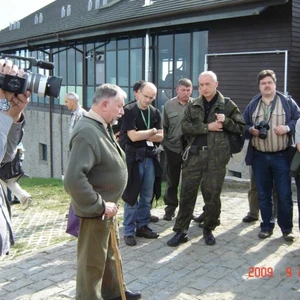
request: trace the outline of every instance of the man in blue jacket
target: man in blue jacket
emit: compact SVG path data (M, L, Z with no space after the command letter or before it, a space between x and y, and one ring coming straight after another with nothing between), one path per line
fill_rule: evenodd
M273 70L263 70L257 76L260 93L255 96L246 108L243 115L246 123L246 133L250 137L248 149L246 157L246 165L252 165L253 170L258 192L258 200L262 221L260 225L261 230L258 236L263 239L269 237L273 234L274 224L274 218L272 192L273 185L274 183L278 197L278 224L286 241L294 241L294 236L292 232L293 224L293 207L291 185L291 178L289 174L289 162L287 152L287 148L291 145L296 123L300 115L300 110L294 100L276 91L276 76Z

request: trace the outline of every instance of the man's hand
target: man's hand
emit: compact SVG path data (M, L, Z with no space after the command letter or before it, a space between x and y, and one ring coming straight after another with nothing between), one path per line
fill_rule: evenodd
M31 93L27 90L26 94L22 94L14 95L16 94L10 92L4 91L0 88L0 98L5 99L9 102L10 106L10 108L6 113L15 121L13 122L18 122L21 118L21 116L24 110L29 102L29 98ZM4 59L0 59L0 72L1 74L18 75L19 77L23 77L24 73L25 72L21 69L19 70L17 66L12 64L12 61L10 60L5 61Z
M216 118L216 121L219 122L223 123L225 120L225 116L226 115L222 114L218 113L220 114L215 114Z
M283 135L287 133L288 131L287 127L284 125L281 125L277 126L274 130L274 131L276 134L277 135Z
M117 213L118 212L118 208L116 204L112 202L105 202L105 211L104 213L106 217L111 218L109 217L114 217Z
M259 130L255 129L254 126L250 128L249 131L250 134L257 137L259 136Z
M214 121L216 122L209 123L208 126L208 130L211 131L223 131L223 123L222 123L218 121Z

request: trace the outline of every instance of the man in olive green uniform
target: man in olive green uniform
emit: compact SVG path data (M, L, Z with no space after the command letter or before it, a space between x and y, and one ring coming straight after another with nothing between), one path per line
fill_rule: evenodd
M167 244L173 247L188 241L187 231L192 218L199 187L201 184L201 190L205 204L203 236L207 245L215 245L215 239L212 232L220 223L220 219L221 205L220 196L226 172L226 166L230 158L230 148L227 131L240 134L244 132L245 127L245 123L241 114L236 104L229 99L225 106L225 100L223 96L217 89L218 83L216 74L211 71L207 71L199 74L200 97L191 101L188 105L184 113L184 117L182 123L182 129L187 141L188 145L183 156L182 184L179 211L173 230L177 233Z

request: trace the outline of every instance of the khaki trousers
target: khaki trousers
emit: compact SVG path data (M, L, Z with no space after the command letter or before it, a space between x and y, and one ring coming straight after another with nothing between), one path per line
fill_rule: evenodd
M80 225L77 250L77 270L76 293L76 299L87 300L103 299L108 300L121 296L118 279L114 254L111 244L110 225L111 219L105 218L103 221L101 218L89 219L82 218L80 221ZM115 222L115 227L118 243L119 245L119 236L117 222Z

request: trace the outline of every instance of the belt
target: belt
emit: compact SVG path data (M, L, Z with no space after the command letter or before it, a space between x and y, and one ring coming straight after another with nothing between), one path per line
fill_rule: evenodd
M266 152L260 151L256 149L255 148L256 151L262 153L262 154L273 155L278 154L285 153L287 149L274 152Z
M208 146L199 146L199 150L202 151L208 151Z
M199 153L199 151L207 151L209 150L208 146L203 146L194 145L187 147L184 152L182 157L183 161L187 160L189 155L198 155Z

